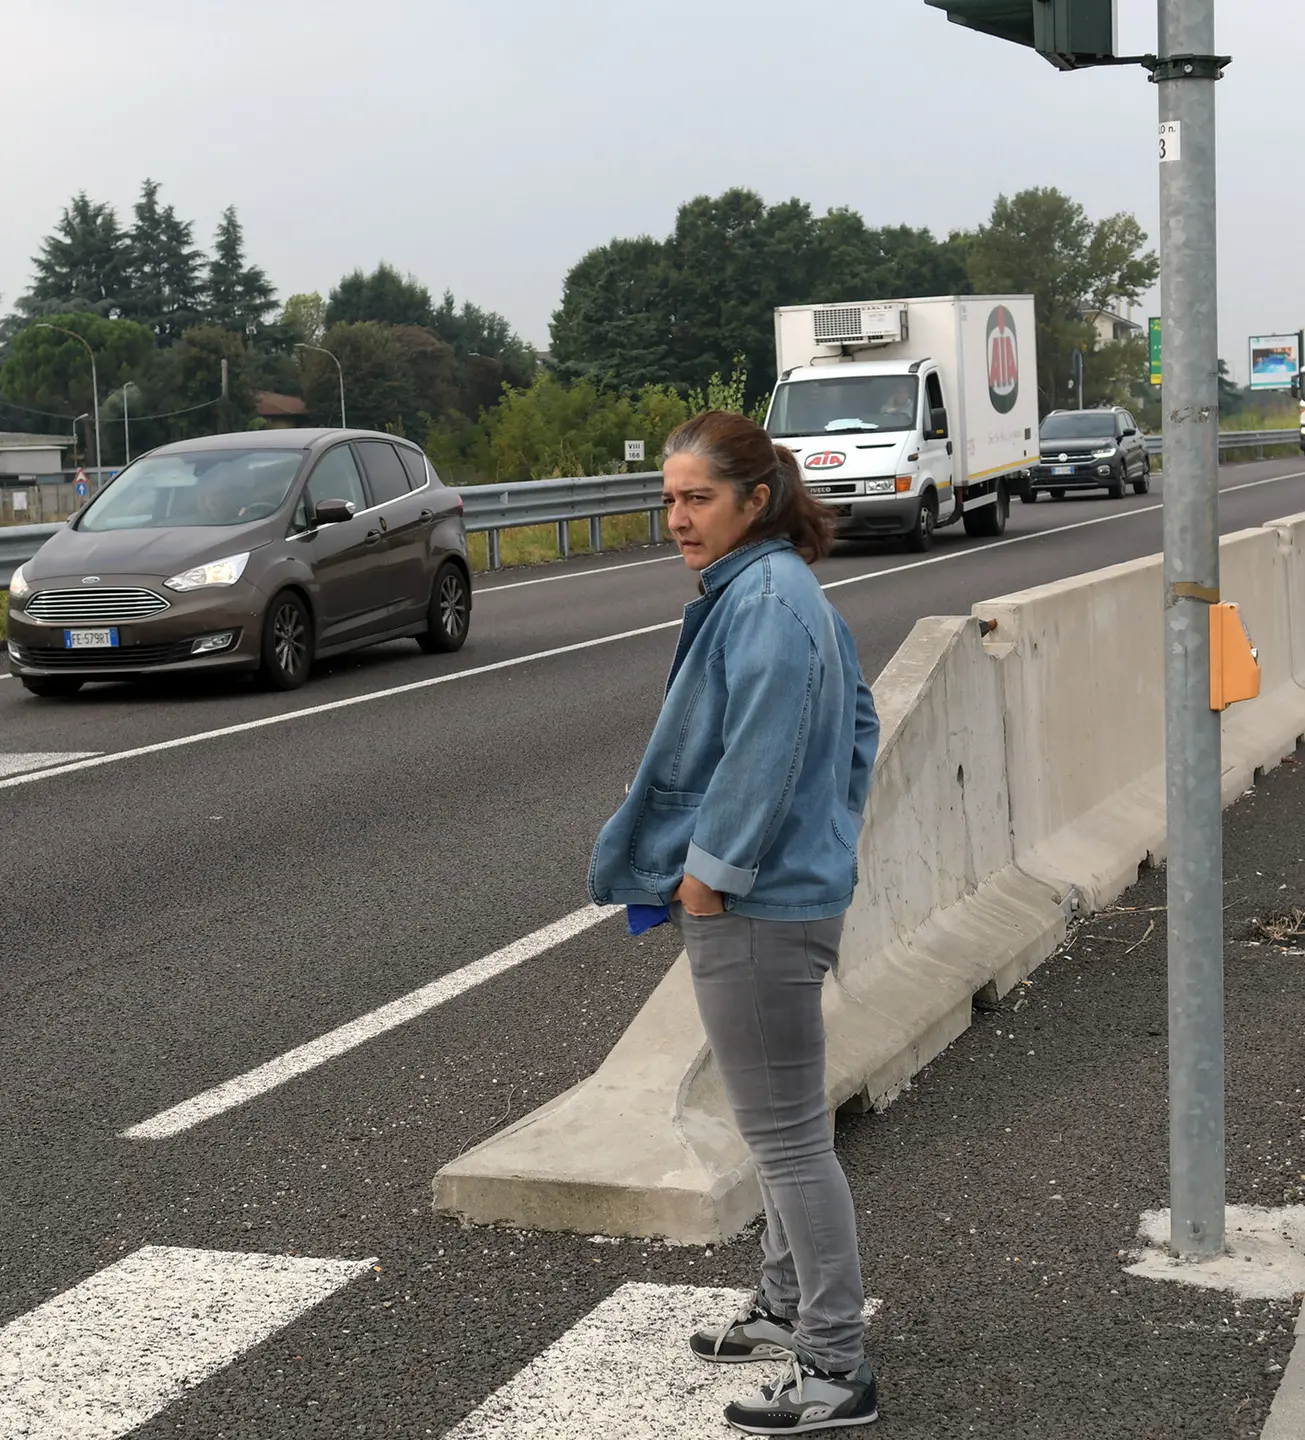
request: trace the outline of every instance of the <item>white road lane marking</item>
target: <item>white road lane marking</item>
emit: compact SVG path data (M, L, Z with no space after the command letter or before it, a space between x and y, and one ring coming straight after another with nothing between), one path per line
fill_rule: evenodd
M27 752L29 753L0 754L0 777L54 767L95 756L101 752Z
M338 700L121 751L112 752L33 773L0 779L0 789L28 784L86 770L345 709L591 649L678 628L682 621L678 618L523 655L490 664L447 673ZM997 541L829 582L821 588L829 590L889 577L924 567L979 557L1000 549L1156 512L1164 508L1159 504L1118 512ZM1224 488L1222 496L1304 477L1305 472L1295 472Z
M602 576L624 570L663 563L680 558L678 551L672 554L633 562L628 562L586 570L546 576L475 589L474 598L533 585Z
M778 1372L778 1364L710 1366L692 1357L687 1340L695 1329L720 1327L748 1300L748 1291L633 1283L622 1286L450 1431L444 1440L604 1440L709 1440L729 1434L722 1413L728 1401L750 1395ZM873 1299L866 1306L867 1318L880 1307Z
M588 905L539 930L259 1066L203 1092L121 1132L121 1138L138 1140L167 1139L240 1105L318 1067L373 1038L429 1012L473 988L552 949L618 913L617 909Z
M141 1426L186 1392L368 1270L372 1260L335 1260L146 1246L0 1329L0 1435L35 1440L116 1440Z

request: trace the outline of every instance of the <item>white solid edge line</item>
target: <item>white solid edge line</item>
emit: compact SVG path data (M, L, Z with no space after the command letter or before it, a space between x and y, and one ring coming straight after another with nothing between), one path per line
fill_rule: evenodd
M465 669L237 724L103 755L37 772L0 779L0 788L9 788L289 722L503 670L648 635L681 626L681 618L671 620ZM997 549L1038 540L1063 533L1119 521L1162 510L1162 503L1118 512L923 559L830 582L821 587L826 591L956 560L971 559ZM1305 471L1262 479L1223 489L1220 496L1304 477Z
M251 1070L120 1132L120 1139L167 1139L263 1094L400 1025L431 1011L469 990L581 934L618 912L590 904L491 954L450 973Z
M474 597L478 597L538 584L602 576L632 568L638 568L680 558L678 551L672 554L653 558L561 574L540 577L482 588L473 588Z

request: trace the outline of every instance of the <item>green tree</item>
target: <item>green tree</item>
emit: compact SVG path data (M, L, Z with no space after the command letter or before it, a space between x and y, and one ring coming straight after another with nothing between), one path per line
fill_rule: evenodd
M124 291L129 245L112 206L90 201L85 192L79 192L64 210L54 232L43 241L39 254L32 259L36 277L29 293L18 304L27 316L63 311L85 310L107 318L116 314Z
M164 346L177 342L183 331L197 324L203 309L202 252L193 245L193 224L179 220L172 205L162 206L159 201L160 183L147 179L134 209L135 222L128 235L121 310L124 317L149 326Z
M467 415L474 416L498 401L505 386L521 388L530 384L538 368L538 360L534 348L516 334L505 317L495 312L484 310L469 301L458 306L451 292L446 291L439 307L433 312L431 326L440 339L450 347L454 362L454 380L458 392L452 404Z
M900 227L872 230L852 210L833 210L818 219L804 202L791 200L769 207L752 191L733 189L716 198L701 196L680 207L674 232L666 239L615 240L585 255L566 277L562 302L552 322L552 356L562 377L583 376L623 390L651 383L703 388L742 356L751 407L774 383L773 309L781 305L825 301L881 299L967 290L964 236L939 243L929 231Z
M207 318L212 324L248 335L256 333L276 306L275 291L262 268L246 265L243 232L236 208L232 206L224 210L216 235L213 255L209 264L206 291Z
M420 439L431 424L447 412L453 394L451 349L425 327L392 326L371 322L333 325L322 339L322 346L338 359L343 375L347 413L350 426L399 433ZM311 414L321 424L340 424L339 373L331 361L317 352L301 351L304 380L304 395Z
M381 262L369 276L359 269L347 275L330 292L324 320L327 330L342 324L377 323L395 325L431 326L434 320L430 292L412 276L404 278L389 264Z
M86 348L78 341L58 331L31 324L16 336L0 373L0 394L15 405L62 413L70 417L93 410L92 368ZM100 398L129 379L135 379L145 371L154 350L154 332L132 321L107 319L85 311L48 316L48 321L83 337L94 350ZM87 419L88 454L93 427Z
M1093 357L1102 346L1087 314L1136 300L1155 283L1160 268L1155 253L1144 250L1147 238L1133 215L1118 214L1093 223L1082 206L1055 189L1033 189L996 200L990 220L969 240L967 268L973 288L979 293L1032 293L1036 301L1040 393L1044 410L1068 404L1072 353L1077 347L1086 350L1088 375L1098 368ZM1107 356L1107 369L1116 362Z
M584 376L618 388L638 388L650 384L671 384L676 379L671 351L671 317L674 268L664 242L645 236L634 239L617 239L586 254L566 277L561 305L551 318L552 359L562 376L572 378Z
M430 428L426 438L427 451L443 476L463 482L520 480L558 476L615 473L622 468L625 439L644 439L649 455L658 455L668 434L689 415L685 400L667 387L648 386L633 394L619 394L583 379L570 384L544 371L526 389L508 390L499 405L483 414L474 426L460 416Z
M279 324L287 332L293 343L319 344L326 327L325 319L326 303L318 292L292 294L286 301L279 318Z

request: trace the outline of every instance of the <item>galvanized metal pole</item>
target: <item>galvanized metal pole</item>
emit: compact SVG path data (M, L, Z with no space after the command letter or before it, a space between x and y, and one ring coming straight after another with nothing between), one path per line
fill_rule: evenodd
M1214 0L1158 0L1160 121L1168 129L1160 164L1164 427L1164 617L1167 778L1171 1244L1178 1254L1195 1258L1218 1255L1224 1247L1225 1167L1221 755L1221 716L1210 708L1210 611L1219 591L1217 258L1216 236L1216 141Z

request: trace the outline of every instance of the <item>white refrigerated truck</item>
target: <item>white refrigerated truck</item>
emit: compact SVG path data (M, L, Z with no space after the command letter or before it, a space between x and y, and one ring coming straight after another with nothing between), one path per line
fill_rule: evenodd
M767 414L767 431L795 453L810 491L833 509L839 536L904 536L911 549L927 550L936 527L961 520L970 534L996 536L1005 530L1011 495L1038 454L1038 404L1034 304L1032 296L960 296L877 302L782 307L775 312L778 382Z

